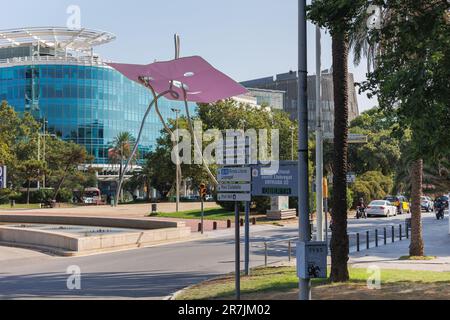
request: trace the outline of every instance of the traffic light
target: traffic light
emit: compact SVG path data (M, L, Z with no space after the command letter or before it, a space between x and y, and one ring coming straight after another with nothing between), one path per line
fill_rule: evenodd
M205 200L207 194L207 190L206 185L202 183L201 185L200 183L200 196L202 200Z

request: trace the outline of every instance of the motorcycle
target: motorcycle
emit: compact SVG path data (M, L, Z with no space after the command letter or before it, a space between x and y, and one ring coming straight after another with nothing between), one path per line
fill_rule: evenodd
M445 216L445 207L443 207L445 206L441 207L437 210L436 215L437 220L441 220L440 219L444 220Z
M367 219L367 214L366 216L365 208L363 207L358 207L357 210L356 218L358 219L362 218Z

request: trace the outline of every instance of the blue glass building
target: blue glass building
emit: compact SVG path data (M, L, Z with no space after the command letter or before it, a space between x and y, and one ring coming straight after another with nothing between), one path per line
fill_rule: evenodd
M48 121L48 132L68 141L73 141L86 147L89 153L95 156L95 164L107 168L108 160L108 151L115 137L121 132L130 132L136 137L144 114L152 98L148 89L126 78L118 72L104 64L100 58L93 53L93 47L113 40L115 37L109 33L89 30L71 30L63 28L32 28L0 31L4 38L0 37L0 100L5 100L19 112L29 111L38 119ZM140 144L141 156L153 148L163 126L153 109L146 124ZM161 99L159 105L165 119L176 117L171 108L177 108L184 112L184 103ZM195 111L195 104L190 104L191 113Z

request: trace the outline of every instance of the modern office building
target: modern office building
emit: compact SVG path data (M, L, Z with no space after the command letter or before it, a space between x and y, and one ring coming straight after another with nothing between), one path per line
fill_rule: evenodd
M108 151L115 137L121 132L131 132L136 138L143 115L152 97L148 90L125 77L115 70L104 64L104 60L94 53L94 47L114 41L115 36L108 32L84 29L76 30L54 27L25 28L0 31L0 100L5 100L19 112L30 112L39 120L47 119L49 133L85 146L90 154L95 155L95 164L108 170L112 169L108 164ZM154 146L162 128L154 109L147 122L140 145L141 157ZM159 105L164 118L175 118L171 108L178 108L183 112L185 104L162 99ZM190 104L193 113L196 105Z
M290 114L292 119L297 119L298 79L296 71L283 74L279 74L274 77L268 77L242 82L241 84L251 91L255 88L266 90L274 90L284 92L284 104L283 109ZM332 71L326 69L322 74L322 96L323 126L325 134L332 134L334 129L334 104ZM316 97L315 86L316 76L308 76L308 103L309 129L314 132L316 124ZM359 115L359 110L356 91L355 88L353 74L349 74L349 120L351 121Z

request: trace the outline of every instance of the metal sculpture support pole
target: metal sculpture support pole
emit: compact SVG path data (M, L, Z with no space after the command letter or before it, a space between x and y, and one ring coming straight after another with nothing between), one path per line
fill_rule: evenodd
M194 131L194 127L191 120L189 109L187 101L187 96L186 89L182 88L184 96L184 100L187 118L189 126L194 142L194 146L197 151L201 155L202 161L202 163L209 177L216 187L217 185L218 187L218 182L216 178L212 173L210 170L208 165L203 157L203 153L198 143L197 138Z
M157 107L158 101L161 97L167 94L178 95L174 90L168 90L158 95L157 96L155 92L152 87L148 84L146 84L146 88L147 87L151 89L153 95L153 99L149 105L145 114L144 115L140 128L139 133L134 145L133 150L125 165L119 178L118 186L116 192L116 196L114 200L114 205L117 206L119 201L119 198L123 183L126 173L130 164L132 160L136 155L146 121L150 112L154 105Z

